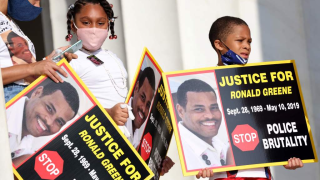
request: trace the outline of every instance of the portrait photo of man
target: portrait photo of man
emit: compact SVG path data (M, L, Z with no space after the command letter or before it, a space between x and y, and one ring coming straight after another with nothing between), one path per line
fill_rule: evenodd
M27 40L13 32L14 31L10 31L7 37L7 46L10 53L11 58L14 65L17 64L27 64L31 63L36 62L36 61L31 52L29 48Z
M223 119L223 115L221 111L218 99L219 99L218 94L214 89L214 88L203 80L199 79L195 76L180 78L180 83L177 87L177 89L174 93L174 102L177 119L177 125L182 147L181 147L184 157L186 168L189 171L222 166L231 165L233 164L233 158L229 147L230 145L227 139L227 131Z
M7 117L7 121L11 154L14 164L16 165L21 163L21 156L29 156L35 152L32 145L35 138L39 137L52 135L60 131L61 128L69 121L75 117L79 109L79 96L77 90L70 83L65 81L62 83L56 83L47 78L43 86L42 83L33 89L30 96L24 96L19 99L9 107L6 109Z
M154 70L150 67L145 67L139 74L138 80L137 81L134 87L134 89L128 105L132 107L132 112L135 118L134 120L130 120L129 118L125 125L130 133L131 136L128 138L135 148L139 145L141 137L137 132L136 130L141 128L142 125L146 120L148 116L153 98L155 93L156 83Z

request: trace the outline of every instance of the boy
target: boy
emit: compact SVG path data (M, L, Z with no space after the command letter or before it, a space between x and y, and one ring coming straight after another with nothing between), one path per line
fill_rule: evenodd
M252 39L250 34L250 30L246 22L239 18L227 16L225 16L216 20L212 25L209 34L209 39L215 51L217 52L219 60L218 61L218 66L237 64L246 64L248 60L251 50L251 45ZM211 177L210 180L229 180L233 179L242 180L271 180L271 174L269 169L270 168L266 167L264 168L248 169L244 170L224 172L220 173L212 173L212 171L205 169L199 173L196 177L198 178L203 177ZM288 165L283 166L287 169L294 169L298 168L303 167L302 161L298 158L290 158L288 161Z

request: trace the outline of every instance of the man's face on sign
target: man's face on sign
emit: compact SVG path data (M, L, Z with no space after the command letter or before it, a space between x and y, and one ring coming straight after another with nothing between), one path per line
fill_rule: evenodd
M132 102L132 110L135 117L134 122L134 127L136 128L140 128L141 126L145 121L148 115L151 104L152 99L153 97L154 91L151 86L148 79L146 78L145 78L141 87L139 89L139 81L136 83L134 91L134 96Z
M217 103L217 98L214 92L190 92L190 91L186 93L186 107L182 107L181 105L177 104L177 111L183 122L183 125L199 137L203 139L207 139L211 140L211 138L217 135L221 122L222 117L221 112Z
M12 54L18 58L19 58L27 62L28 63L32 63L32 55L29 49L27 41L23 38L19 36L15 37L14 37L11 39L12 43L10 43L10 50Z
M75 113L70 106L66 100L60 89L48 95L42 96L43 89L42 85L33 92L30 98L26 103L24 111L24 129L27 133L35 137L52 135L57 132L65 125L67 121L71 120L74 117Z

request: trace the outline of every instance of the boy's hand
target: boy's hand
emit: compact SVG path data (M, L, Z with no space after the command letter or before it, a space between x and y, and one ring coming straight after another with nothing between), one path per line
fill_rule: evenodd
M126 108L121 108L121 104L122 104L124 103L119 103L117 104L110 109L106 109L106 110L112 118L117 125L121 126L125 125L126 121L127 123L127 118L129 117L128 113L128 109Z
M204 169L203 169L200 171L199 172L196 176L197 179L201 178L200 177L204 178L213 177L214 174L212 170L206 168Z
M166 156L162 163L162 168L160 174L162 176L170 170L175 163L172 161L170 157Z
M294 169L303 167L303 162L299 159L301 158L297 158L293 157L294 158L290 158L288 161L288 164L283 166L285 167L284 168L291 170L296 170Z

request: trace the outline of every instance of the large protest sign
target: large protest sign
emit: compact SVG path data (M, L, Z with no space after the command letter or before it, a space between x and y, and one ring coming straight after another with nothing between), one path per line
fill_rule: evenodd
M153 173L107 113L64 59L57 64L68 73L68 78L63 77L64 83L55 83L50 79L44 76L39 78L6 104L7 120L11 153L15 176L21 179L113 179L119 180L128 179L152 179Z
M278 61L280 62L249 64L242 66L235 66L216 67L165 73L163 76L166 88L179 154L184 175L196 175L199 170L208 167L215 172L281 165L285 165L290 157L298 157L305 163L317 162L317 157L299 83L298 77L294 61Z
M149 51L145 47L133 82L129 91L126 101L132 108L132 111L135 118L136 119L127 121L126 126L131 135L130 139L136 149L137 147L138 152L152 170L155 175L152 179L159 179L162 163L168 151L168 148L173 134L173 130L163 83L162 76L162 70Z

